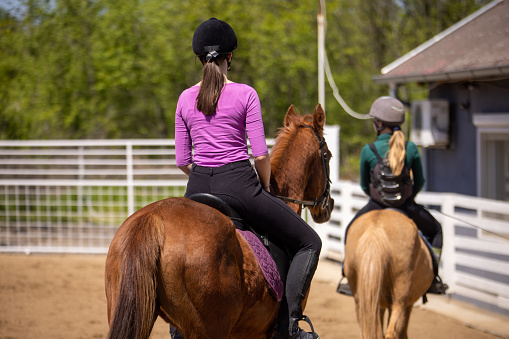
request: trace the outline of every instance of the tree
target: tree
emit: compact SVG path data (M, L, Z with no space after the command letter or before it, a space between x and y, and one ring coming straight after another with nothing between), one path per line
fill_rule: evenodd
M234 81L247 83L256 89L260 96L267 137L273 136L281 125L288 107L293 104L304 113L312 112L318 101L317 76L317 20L318 3L314 0L251 0L248 7L243 0L221 0L197 3L190 0L173 1L147 0L122 1L114 0L20 0L24 12L14 16L0 11L0 139L97 138L159 138L172 137L174 133L174 114L179 94L186 88L200 80L201 63L196 61L191 48L191 40L194 30L202 21L215 17L229 22L237 33L239 48L235 50L230 78ZM335 83L347 103L356 111L366 114L375 97L387 94L387 88L373 84L372 78L386 65L487 3L489 0L385 0L381 1L337 0L326 3L326 48ZM328 86L325 105L328 124L339 124L341 128L341 159L343 178L357 178L360 148L374 136L370 121L353 119L335 100Z

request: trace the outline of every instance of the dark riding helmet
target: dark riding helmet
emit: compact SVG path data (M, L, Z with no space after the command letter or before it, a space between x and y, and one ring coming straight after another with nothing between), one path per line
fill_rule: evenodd
M210 19L200 24L194 32L192 44L193 50L196 55L206 55L214 51L218 54L223 54L232 52L233 50L237 48L237 39L233 28L226 22L211 17Z

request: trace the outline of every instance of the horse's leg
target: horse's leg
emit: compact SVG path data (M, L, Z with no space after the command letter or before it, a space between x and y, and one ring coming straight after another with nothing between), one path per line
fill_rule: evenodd
M380 326L382 329L382 335L384 332L385 327L384 324L385 309L384 307L380 307Z
M385 337L385 339L407 339L407 331L410 314L412 309L413 305L407 306L403 304L392 305L392 311L390 315L388 326Z

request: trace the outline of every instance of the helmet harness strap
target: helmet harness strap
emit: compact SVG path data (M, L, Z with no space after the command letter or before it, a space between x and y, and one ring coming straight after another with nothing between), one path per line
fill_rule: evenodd
M232 57L228 59L227 60L227 71L230 71L231 69L231 67Z
M373 122L375 126L375 128L377 132L377 136L380 135L381 131L388 127L392 130L392 132L399 130L401 130L401 127L398 125L387 125L382 121L377 119L375 120L374 118ZM381 122L379 126L377 122Z
M386 128L386 127L383 123L383 122L377 119L373 119L373 121L377 134L377 136L379 136L382 130ZM379 123L380 121L380 125Z

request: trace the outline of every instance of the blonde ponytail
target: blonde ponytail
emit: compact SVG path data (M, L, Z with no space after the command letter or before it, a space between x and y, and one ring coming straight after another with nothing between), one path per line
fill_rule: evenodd
M396 130L391 137L389 143L389 148L390 146L388 157L390 166L394 175L398 176L402 172L405 162L406 151L405 146L405 137L401 130Z

